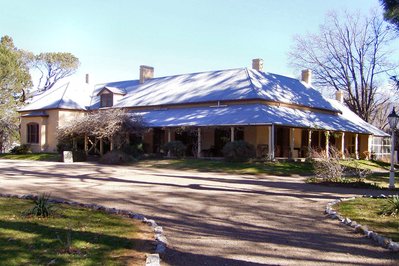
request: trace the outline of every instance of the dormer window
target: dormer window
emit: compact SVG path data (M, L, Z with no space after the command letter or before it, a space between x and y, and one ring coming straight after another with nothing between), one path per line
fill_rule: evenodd
M113 93L106 90L105 90L101 93L100 98L101 98L100 105L101 108L106 107L112 107L113 105Z

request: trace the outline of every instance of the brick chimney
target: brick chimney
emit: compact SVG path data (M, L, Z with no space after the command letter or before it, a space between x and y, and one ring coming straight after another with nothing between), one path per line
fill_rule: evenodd
M86 74L85 76L85 80L86 84L89 84L89 74Z
M141 65L140 68L140 84L143 84L145 81L154 77L154 68L149 66Z
M311 86L312 77L312 73L310 69L304 69L306 70L302 70L301 75L301 80L306 83L310 86Z
M336 100L341 103L345 102L344 101L344 94L342 90L337 90L335 96L336 96Z
M257 58L258 59L253 59L252 62L252 68L256 70L264 72L263 71L263 59Z

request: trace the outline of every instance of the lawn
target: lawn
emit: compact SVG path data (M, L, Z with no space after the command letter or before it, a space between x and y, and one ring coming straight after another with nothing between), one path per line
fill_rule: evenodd
M223 160L190 159L181 159L171 160L165 159L163 160L143 160L134 164L136 165L146 167L180 170L193 170L203 172L221 172L235 174L249 174L253 175L260 174L283 175L299 175L308 176L313 174L313 168L311 164L306 162L261 162L249 163L227 162Z
M54 217L45 218L26 217L21 213L33 206L33 201L10 198L0 198L0 260L2 265L128 265L143 265L145 261L145 252L151 252L151 240L142 239L142 230L147 230L140 222L120 216L104 214L105 213L84 208L73 207L68 205L56 205L57 210Z
M0 154L0 159L6 159L21 160L25 160L44 161L56 161L54 162L60 161L60 154L56 153L33 153L21 154L17 154L3 153L5 154Z
M346 160L341 162L341 164L349 168L357 164L358 168L371 170L372 174L367 177L363 180L367 183L376 185L378 187L384 188L388 188L389 184L389 174L390 164L385 162L378 161L358 160ZM395 182L395 186L399 189L399 171L395 171L396 175ZM398 165L395 165L396 169L398 169Z
M380 161L364 160L342 160L341 163L344 166L349 167L353 167L354 162L358 162L356 163L363 169L368 169L372 171L385 171L383 170L389 171L390 167L390 164L385 162Z
M383 216L379 214L384 204L386 203L387 199L361 198L357 198L353 200L341 202L336 206L337 210L340 214L353 220L360 224L367 226L371 230L390 238L395 241L399 241L399 218L396 216Z
M387 189L389 185L389 172L390 164L388 163L378 161L358 160L341 160L340 163L344 167L344 171L342 179L337 180L325 180L314 176L310 177L305 181L308 183L313 183L326 185L331 186L341 186L357 188L385 189ZM360 171L353 171L357 168L361 171L366 170L370 171L368 174L363 176L359 179L359 175L355 174ZM395 185L398 191L399 185L399 171L395 170ZM396 165L395 168L398 169L399 165Z

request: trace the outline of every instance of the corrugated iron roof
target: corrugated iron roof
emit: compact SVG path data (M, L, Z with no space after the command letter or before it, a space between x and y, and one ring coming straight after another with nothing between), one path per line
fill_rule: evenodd
M19 111L31 111L35 110L58 109L65 109L82 110L86 110L90 102L90 98L91 90L90 92L87 84L83 84L76 85L69 82L59 87L56 87L35 95L31 100L29 104L19 109Z
M111 83L103 84L97 89L93 95L98 95L98 90L106 86L112 86L126 89L127 94L114 106L119 107L129 107L162 105L175 104L187 104L203 102L207 102L256 99L287 103L334 111L338 111L317 91L296 79L270 73L266 73L251 69L244 68L186 74L149 79L143 85L136 81L125 81L119 84ZM93 108L98 108L99 97L93 97L92 102Z
M345 132L352 132L382 136L387 136L386 133L361 120L352 120L352 115L349 109L342 114L332 114L302 110L298 109L260 104L243 104L241 105L233 105L221 107L203 107L164 109L141 112L134 112L137 114L143 116L144 121L151 127L168 127L191 126L234 126L257 125L269 125L273 124L277 125L304 128L315 128L325 130Z

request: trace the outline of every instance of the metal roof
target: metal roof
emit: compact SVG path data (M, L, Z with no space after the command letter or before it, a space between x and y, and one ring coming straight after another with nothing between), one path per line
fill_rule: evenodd
M92 103L92 108L98 108L99 104L99 97L95 97L104 86L110 86L125 89L127 93L114 107L129 107L162 105L175 104L187 104L203 102L229 101L233 100L256 99L287 103L328 110L337 111L319 92L296 79L270 73L266 73L251 69L245 68L186 74L149 79L144 84L140 84L137 80L126 81L119 83L107 83L97 87L93 94Z
M82 110L86 110L90 102L90 96L91 92L88 84L79 84L79 85L69 82L59 87L52 88L46 91L36 94L31 100L29 104L19 109L19 111L31 111L35 110L58 109L65 109Z
M381 136L388 136L384 132L364 121L346 107L334 100L325 99L317 90L296 79L246 68L234 69L187 74L149 79L143 85L137 80L122 81L100 84L90 89L88 84L73 84L69 83L36 95L28 105L18 111L30 111L52 109L74 109L79 110L96 109L100 107L98 94L104 87L116 93L126 93L114 107L134 107L159 106L171 104L185 104L224 101L230 100L259 99L274 102L291 104L333 111L330 114L316 111L305 111L300 109L261 104L242 105L233 105L225 107L200 107L141 112L148 123L152 126L178 126L191 125L196 126L274 124L296 127L317 128L328 130L356 132Z
M183 108L154 110L142 112L133 112L139 115L143 116L144 121L151 127L168 127L191 126L234 126L257 125L269 125L273 124L277 125L304 128L315 128L324 130L350 132L369 134L380 136L386 136L386 133L374 127L360 119L360 121L353 121L350 113L345 110L345 114L331 114L319 112L307 111L298 109L260 104L244 104L242 105L235 105L216 107L203 107Z
M122 88L113 87L109 86L104 86L97 94L97 96L101 94L104 90L107 90L115 94L119 94L124 95L126 94L126 90Z

